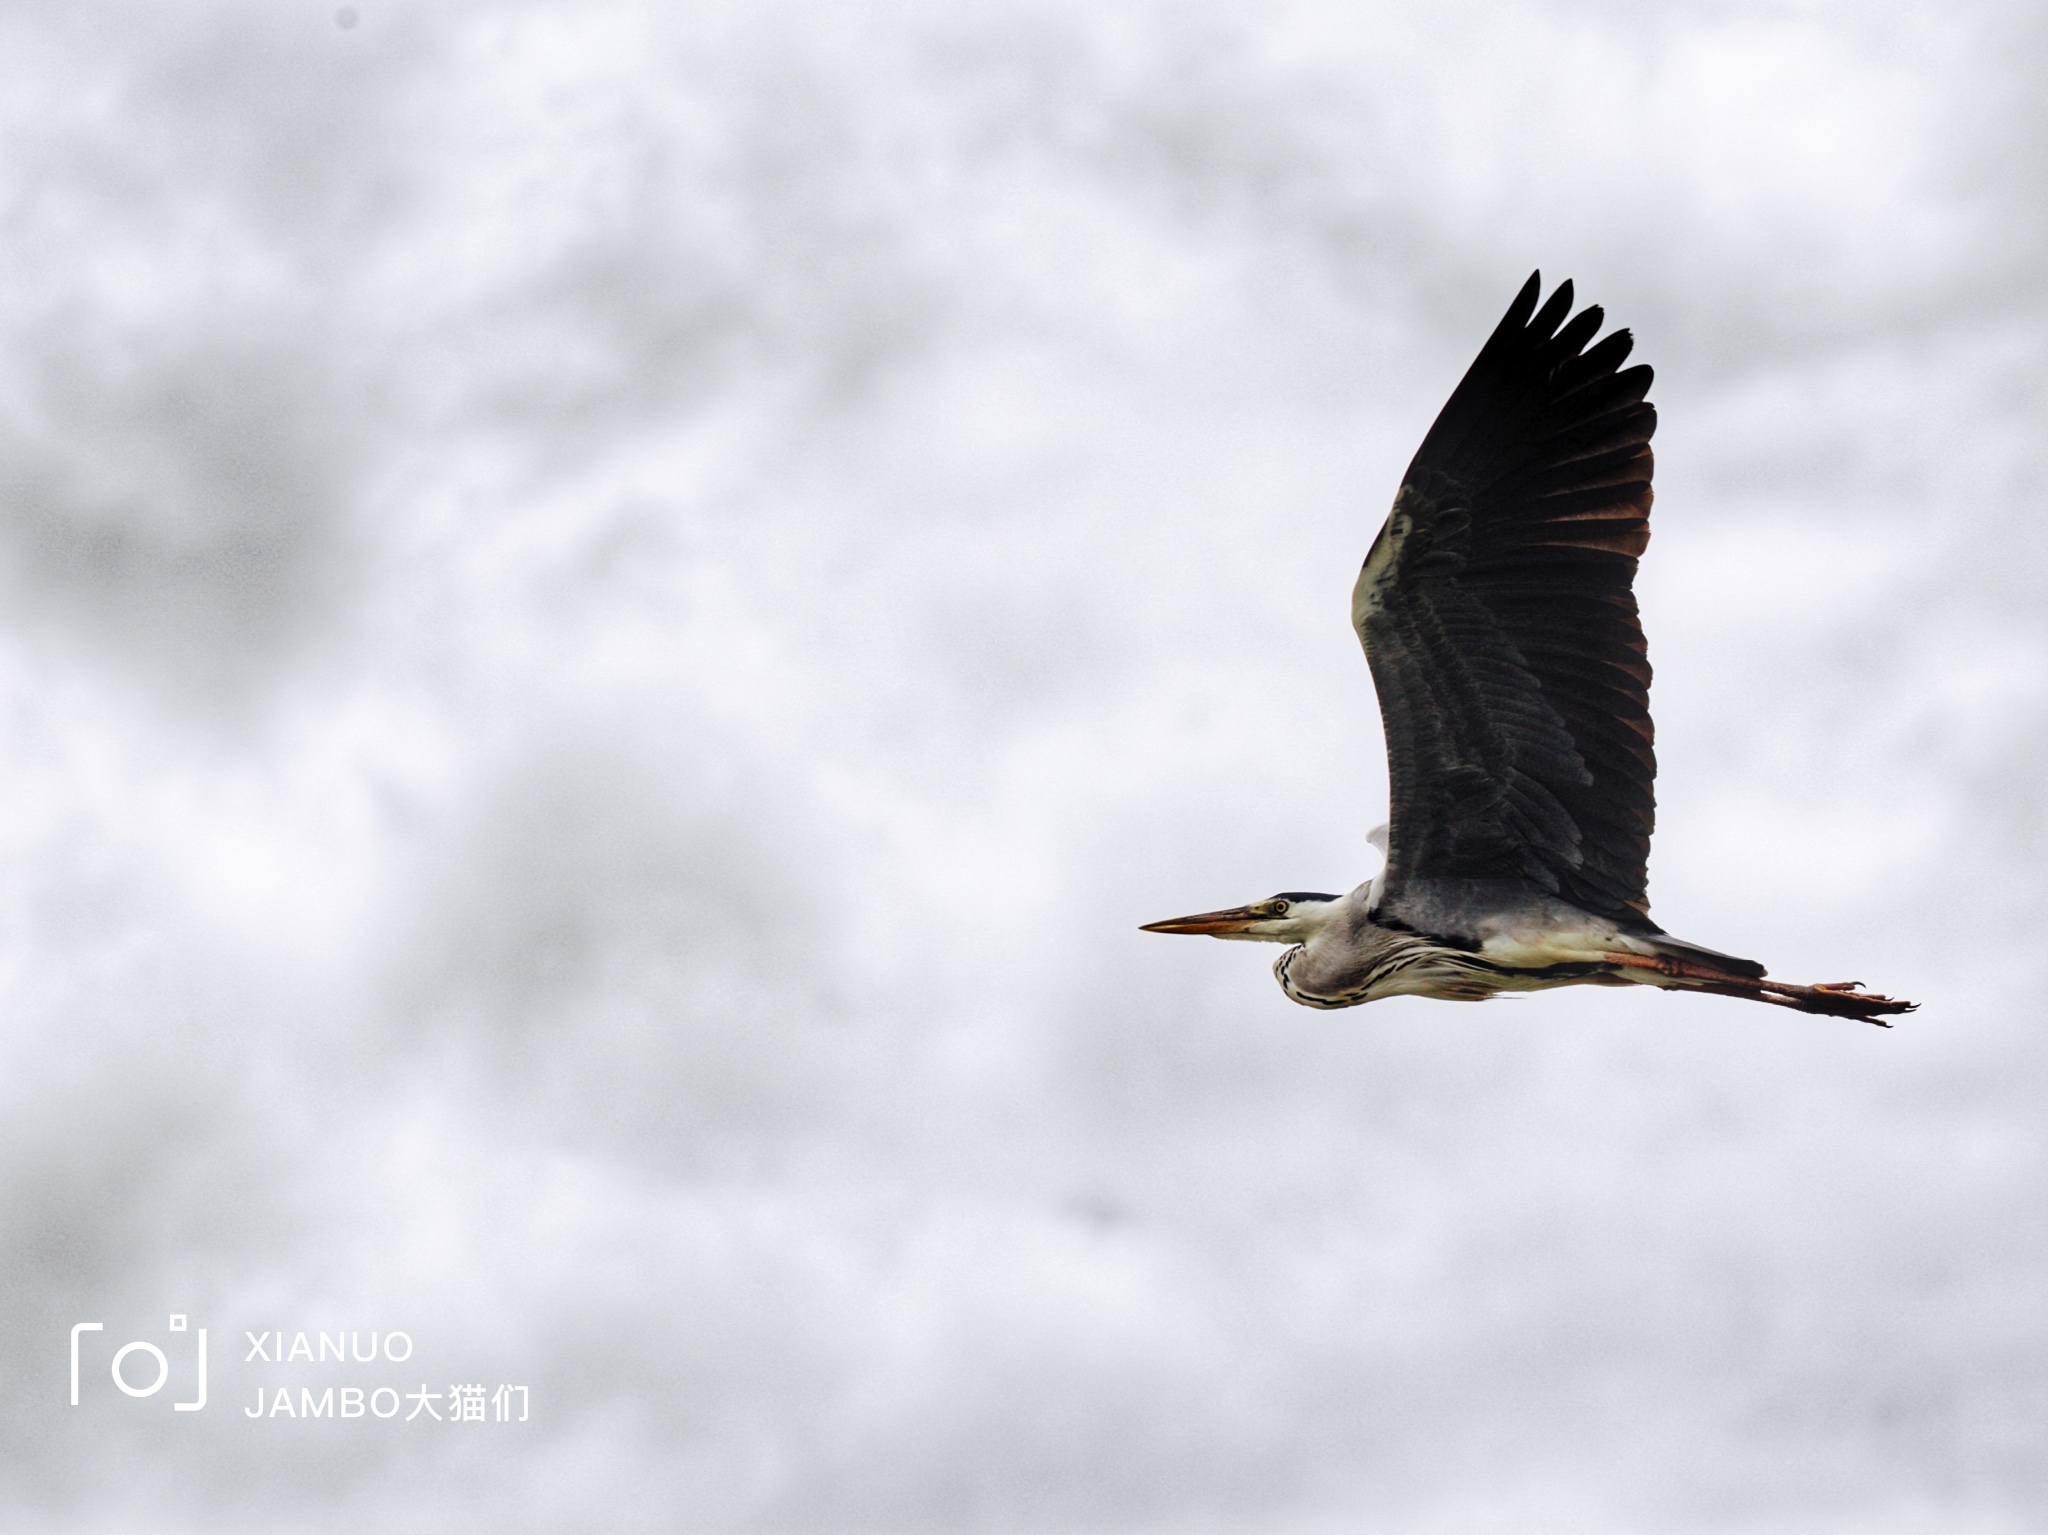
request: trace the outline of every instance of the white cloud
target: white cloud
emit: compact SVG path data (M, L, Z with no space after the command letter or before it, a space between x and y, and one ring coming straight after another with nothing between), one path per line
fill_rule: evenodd
M2 24L0 519L3 1040L0 1490L25 1526L824 1529L2022 1528L2041 1515L2037 982L2041 968L2041 305L2029 112L2040 39L2013 12L1799 6L994 7L618 6L304 7L26 10ZM1700 999L1601 992L1316 1016L1286 1004L1254 951L1139 935L1139 921L1369 874L1385 783L1366 672L1344 618L1350 577L1418 435L1519 281L1536 265L1604 305L1659 371L1660 529L1643 574L1664 768L1653 892L1667 926L1812 981L1849 973L1927 1004L1893 1034ZM242 1420L241 1327L405 1327L430 1375L528 1382L533 1423L438 1428ZM62 1406L65 1329L91 1315L126 1339L178 1309L215 1329L220 1410L168 1434L148 1401Z

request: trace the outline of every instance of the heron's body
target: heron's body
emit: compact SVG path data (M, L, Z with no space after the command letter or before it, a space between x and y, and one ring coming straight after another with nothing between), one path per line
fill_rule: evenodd
M1375 917L1371 884L1319 907L1307 902L1292 903L1302 915L1301 936L1274 964L1275 975L1293 1001L1319 1008L1347 1007L1393 995L1419 995L1451 1000L1482 1000L1504 991L1533 991L1574 984L1670 983L1675 967L1704 965L1746 972L1751 963L1673 940L1667 935L1631 931L1550 896L1504 883L1469 881L1437 891L1437 919L1425 929L1392 926Z
M1633 344L1624 330L1588 347L1603 318L1597 307L1572 317L1568 282L1538 311L1539 280L1532 276L1425 437L1359 574L1351 612L1379 693L1388 751L1391 809L1382 874L1344 897L1305 893L1152 925L1149 930L1288 943L1274 970L1288 996L1304 1005L1336 1009L1399 994L1465 1000L1573 984L1642 984L1714 992L1877 1022L1912 1005L1858 991L1853 983L1808 988L1767 980L1764 966L1672 938L1649 919L1646 880L1656 770L1647 694L1651 675L1631 584L1649 535L1654 424L1648 367L1620 368Z

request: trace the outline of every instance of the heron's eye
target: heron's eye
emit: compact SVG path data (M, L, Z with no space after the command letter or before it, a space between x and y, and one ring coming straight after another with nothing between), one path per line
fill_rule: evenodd
M1275 900L1269 904L1269 913L1274 916L1283 916L1290 910L1290 903L1285 900Z

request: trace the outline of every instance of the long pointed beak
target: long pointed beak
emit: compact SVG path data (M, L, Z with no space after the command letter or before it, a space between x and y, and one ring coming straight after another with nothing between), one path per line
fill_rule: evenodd
M1171 919L1141 926L1140 931L1225 937L1243 935L1262 918L1250 906Z

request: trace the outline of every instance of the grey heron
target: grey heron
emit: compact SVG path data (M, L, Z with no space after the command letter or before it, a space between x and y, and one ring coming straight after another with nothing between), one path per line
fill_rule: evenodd
M1351 610L1380 702L1389 767L1389 824L1372 835L1384 856L1380 874L1346 895L1289 891L1250 905L1149 924L1143 930L1287 944L1273 969L1288 997L1309 1007L1342 1008L1401 994L1465 1001L1574 984L1638 984L1719 994L1879 1023L1916 1005L1863 991L1853 982L1805 986L1768 980L1765 966L1671 937L1649 918L1645 869L1654 820L1651 670L1631 584L1649 538L1655 409L1647 400L1652 369L1622 366L1634 345L1626 329L1591 344L1605 317L1598 305L1573 313L1573 284L1564 281L1539 308L1540 274L1532 274L1452 394L1417 450L1356 582Z

